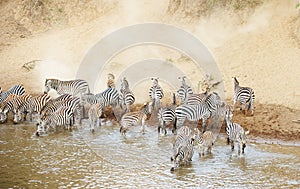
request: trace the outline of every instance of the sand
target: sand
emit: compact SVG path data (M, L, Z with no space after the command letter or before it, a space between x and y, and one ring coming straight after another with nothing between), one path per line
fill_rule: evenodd
M273 138L285 140L299 140L300 124L291 120L300 120L300 70L299 66L300 54L300 14L296 6L297 0L269 0L251 8L236 9L225 7L215 7L206 13L199 12L197 7L191 4L181 5L175 10L168 1L87 1L86 3L54 0L50 2L34 1L0 1L0 25L1 29L0 42L0 68L3 72L0 76L0 85L4 90L17 83L22 83L29 93L42 93L45 78L52 77L63 79L71 79L75 77L78 67L89 49L105 36L118 29L135 24L153 22L169 24L183 29L194 35L206 45L214 57L223 76L226 98L229 102L232 97L233 85L231 77L237 76L241 85L251 87L255 90L256 98L256 108L254 117L245 116L236 111L234 120L251 131L251 136L257 136L265 138ZM113 57L99 78L105 78L107 72L120 73L116 65L128 65L146 58L170 60L184 71L191 80L191 85L196 88L199 81L202 77L200 72L194 73L195 65L189 58L185 58L182 53L165 47L149 46L139 46L124 51ZM137 98L146 98L148 89L141 90L141 86L148 86L149 84L137 85L136 91L145 91L145 95ZM96 91L103 91L106 82L100 82ZM24 63L32 63L25 68Z

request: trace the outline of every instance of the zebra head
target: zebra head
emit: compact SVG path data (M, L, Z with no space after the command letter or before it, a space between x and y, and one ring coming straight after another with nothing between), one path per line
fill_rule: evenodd
M153 85L153 86L157 86L158 84L158 79L160 78L156 77L158 78L151 78Z
M45 92L45 94L49 92L52 86L52 79L46 79L45 83L44 87L45 86L44 94Z
M0 115L0 121L1 123L5 123L7 120L7 114L3 112L1 112Z
M20 111L16 111L14 114L13 123L16 124L20 121L22 120L22 113Z

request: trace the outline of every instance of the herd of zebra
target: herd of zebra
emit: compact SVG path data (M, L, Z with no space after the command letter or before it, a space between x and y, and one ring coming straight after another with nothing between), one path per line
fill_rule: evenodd
M172 104L168 106L162 106L161 104L164 94L162 87L158 84L159 78L151 78L152 84L149 90L149 94L150 100L144 103L140 110L132 112L130 107L135 103L135 97L125 77L121 79L120 91L116 90L114 74L108 74L107 89L100 93L94 94L90 92L88 83L84 80L79 79L68 81L63 81L56 79L46 79L44 86L46 91L38 95L32 95L25 93L25 88L21 85L15 85L3 93L0 87L0 122L3 123L7 121L10 113L14 124L27 120L27 113L31 122L33 113L37 114L36 122L37 128L36 135L38 136L43 133L48 132L51 128L55 131L58 126L62 126L68 129L75 125L80 125L83 118L88 117L89 124L91 132L94 132L96 127L100 125L99 120L103 115L105 107L112 107L112 112L116 119L120 126L120 133L125 137L127 131L136 126L141 126L144 133L145 129L145 123L155 111L158 121L158 134L167 135L167 127L172 123L171 130L175 137L173 145L173 155L170 160L175 163L171 171L191 161L194 151L194 146L198 146L198 150L199 156L204 155L204 148L210 154L213 144L213 132L206 128L208 121L220 117L224 118L228 144L231 144L232 151L234 148L234 143L238 143L238 154L242 150L243 154L246 146L246 135L250 132L245 130L237 123L230 122L232 121L234 107L237 101L243 106L245 112L251 109L251 116L254 112L254 90L248 87L241 87L237 79L233 77L234 86L233 99L233 106L227 105L217 92L209 92L209 88L203 93L194 93L192 89L186 82L186 76L178 78L181 85L177 91L172 95ZM186 120L194 122L202 121L202 132L197 127L197 123L194 128L189 127L184 124ZM114 113L117 107L124 111L119 120ZM59 96L52 99L48 93L51 89L55 90ZM177 104L176 97L177 97L181 103Z

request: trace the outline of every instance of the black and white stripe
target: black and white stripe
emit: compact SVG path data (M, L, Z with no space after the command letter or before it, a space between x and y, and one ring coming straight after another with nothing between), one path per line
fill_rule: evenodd
M120 125L121 123L120 132L124 137L126 135L126 131L131 127L139 125L143 126L142 127L142 132L144 132L145 128L145 122L148 117L151 116L152 110L152 102L148 103L145 103L140 111L132 112L125 113L121 118Z
M14 85L14 86L7 90L7 91L0 93L0 102L3 102L10 94L23 95L25 92L25 88L21 85Z
M173 92L173 99L172 106L160 108L157 115L158 119L158 134L160 134L160 130L162 129L165 136L167 133L166 126L173 122L173 127L172 131L175 135L176 129L176 119L175 108L177 107L176 102L175 94Z
M255 114L254 113L254 102L255 98L254 91L252 88L248 87L242 87L240 86L238 80L235 78L237 77L233 77L234 86L233 101L233 109L236 103L236 102L240 102L244 107L245 114L247 109L248 111L251 107L251 115Z
M187 118L189 121L198 121L201 119L202 119L202 123L203 133L206 129L206 121L211 115L211 113L206 103L200 103L202 104L194 105L184 105L178 106L175 110L177 120L176 127L177 128L181 127L184 123L184 122Z
M193 148L192 131L189 127L185 126L182 126L178 131L177 136L176 134L175 140L173 144L173 156L171 157L171 161L174 162L174 166L171 169L171 171L173 171L177 168L191 161L192 161L193 154L194 152Z
M15 97L19 95L14 94L10 94L3 102L0 102L0 122L3 123L7 122L8 114L10 112L12 112L13 115L13 102Z
M35 96L31 98L27 105L27 109L26 107L28 114L29 112L30 117L30 121L32 121L32 114L34 113L38 113L40 117L40 115L41 111L44 106L45 106L47 102L51 100L51 97L47 94L43 94L41 95Z
M135 102L135 98L133 92L130 90L129 85L129 84L126 78L124 77L121 81L120 98L119 96L120 100L120 105L121 109L123 109L123 105L127 106L126 107L126 111L124 112L130 112L130 105L131 105Z
M95 127L99 125L99 118L101 117L103 109L103 104L101 103L94 103L96 104L92 104L88 112L89 120L90 129L93 133L95 129Z
M181 79L181 85L179 89L178 89L176 93L178 98L180 99L181 105L184 104L186 104L186 101L189 95L193 94L193 91L191 87L187 85L185 80L186 78L186 76L181 77L183 78L179 77L178 79Z
M230 142L232 151L234 150L234 143L237 143L238 147L238 153L239 155L242 148L242 153L244 153L244 150L246 146L246 135L250 134L249 133L249 131L247 131L245 132L242 126L241 126L237 123L232 123L231 121L233 116L233 112L232 109L228 108L226 112L226 118L225 116L226 125L227 143L229 144Z
M43 92L47 93L52 89L56 90L59 95L68 94L75 96L80 95L84 93L88 93L90 92L88 83L84 80L80 79L67 81L63 81L56 79L46 79L45 84L45 91Z
M158 83L158 79L160 78L151 78L151 79L153 83L149 90L149 95L150 99L153 103L153 105L157 111L160 107L160 102L164 95L163 89L161 87Z
M15 97L12 102L13 106L13 110L12 110L14 115L13 120L14 123L17 123L22 120L26 120L27 111L26 108L32 97L32 95L28 94L24 94L20 96L15 96Z
M49 127L53 127L56 131L56 127L59 126L67 126L67 129L70 129L73 116L73 112L72 107L62 106L54 112L50 114L40 121L42 122L37 124L38 128L36 134L38 136L42 133L44 133L48 131L49 129Z

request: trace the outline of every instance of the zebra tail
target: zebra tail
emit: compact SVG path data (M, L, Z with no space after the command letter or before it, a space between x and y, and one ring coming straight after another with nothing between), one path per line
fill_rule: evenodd
M176 128L177 122L177 117L175 115L174 121L172 133L175 134L176 134L177 126Z
M249 106L248 104L247 110L248 110L253 106L253 102L255 97L254 93L252 90L249 101Z

